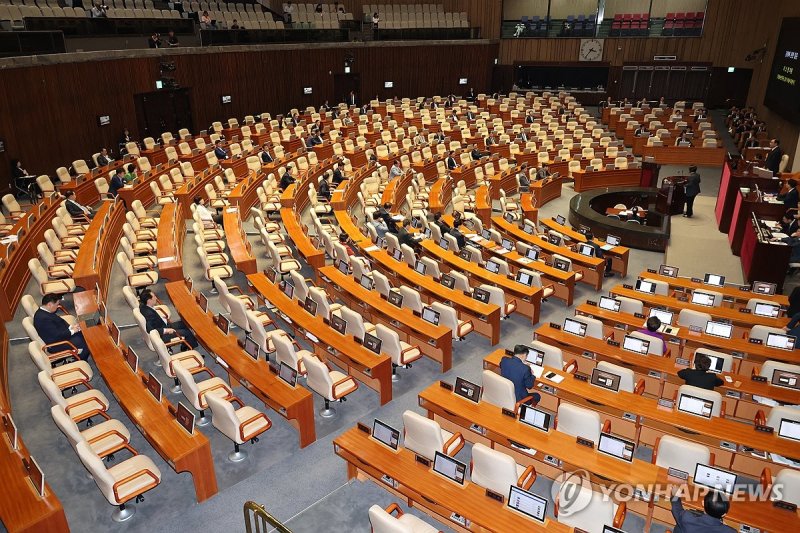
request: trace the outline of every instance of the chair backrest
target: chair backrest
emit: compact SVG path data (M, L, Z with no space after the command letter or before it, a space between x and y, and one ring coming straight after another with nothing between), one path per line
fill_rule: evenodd
M132 311L135 320L146 343L146 344L151 351L155 351L155 347L151 344L149 334L146 328L146 322L143 316L139 310L137 305L137 307L133 308Z
M311 355L303 359L307 372L307 385L313 390L322 396L333 401L333 383L327 366L315 356Z
M276 335L272 338L276 352L276 359L279 364L283 362L292 368L298 371L300 370L298 357L290 338L282 335Z
M174 378L175 376L170 364L171 356L165 344L159 334L157 330L154 329L149 332L148 336L149 340L156 352L159 360L165 372L169 377Z
M85 442L85 439L77 425L67 413L63 407L59 405L53 405L50 410L53 420L69 441L74 450L76 447L79 442Z
M575 437L581 436L598 444L601 431L601 420L598 412L574 405L562 402L559 405L557 413L557 430Z
M709 464L711 453L708 447L698 443L688 441L669 435L661 435L655 455L655 465L665 468L673 468L686 472L691 476L694 475L697 463L705 464Z
M229 294L220 297L226 299L228 306L231 310L230 318L239 328L249 333L250 330L249 323L246 313L246 308L244 302L240 299L231 294Z
M603 322L597 319L591 317L583 316L575 317L575 319L587 324L586 332L586 336L600 339L604 339L603 328Z
M732 355L725 353L709 349L709 348L702 347L695 350L694 357L699 353L709 356L716 357L723 360L723 364L722 369L723 372L732 372L733 357ZM800 367L797 367L797 371L800 371Z
M777 433L779 429L781 420L786 419L791 420L796 422L800 422L800 411L791 406L776 406L771 409L767 417L765 426L773 427Z
M213 394L208 394L205 397L207 403L212 412L212 425L226 436L238 444L242 444L244 442L241 436L240 428L242 424L237 415L232 403Z
M120 503L115 496L116 486L114 477L109 473L100 457L95 454L86 442L79 442L75 448L80 459L109 503L116 505Z
M403 413L404 431L404 444L405 448L428 459L433 460L437 451L442 452L444 447L444 442L440 425L435 421L427 418L412 411L407 410Z
M722 395L718 392L684 384L679 387L677 391L677 398L679 402L682 395L688 395L713 402L711 413L711 417L718 417L720 413L722 404Z
M628 334L632 337L640 339L648 342L648 354L651 354L659 356L663 356L665 347L664 340L642 332L636 331L630 331Z
M616 299L620 301L620 312L631 314L639 313L643 313L643 309L644 305L642 301L635 299L622 296L615 296Z
M391 285L387 277L378 271L374 270L372 273L375 289L382 295L387 298L391 289Z
M180 365L174 365L173 368L176 377L180 384L181 390L186 399L190 401L195 409L202 409L202 406L200 402L199 389L191 372L182 366Z
M781 334L786 334L786 331L782 329L763 325L754 325L751 329L749 334L749 338L754 339L758 339L765 343L770 333ZM711 319L709 314L709 320Z
M597 364L597 368L606 372L618 375L620 376L619 390L633 393L635 385L635 376L634 371L628 368L605 361L599 361Z
M369 518L373 533L414 533L414 528L410 525L400 521L398 518L390 514L378 505L372 505L369 509Z
M508 409L513 411L515 409L516 399L513 382L495 372L488 370L484 370L482 374L482 400L499 407Z
M422 313L422 301L419 292L407 286L403 285L398 288L403 298L402 303L402 307L410 309L418 313Z
M685 327L695 326L704 331L707 322L713 319L710 314L697 311L690 309L681 309L678 316L677 325Z
M500 494L507 494L510 486L517 484L518 477L516 461L508 455L499 451L492 449L481 443L475 443L472 448L472 455L470 479L475 484Z
M37 375L38 382L50 401L52 405L58 405L66 409L67 405L68 405L59 388L54 382L47 371L42 370Z
M602 530L604 524L610 524L614 523L614 517L616 504L601 493L593 490L588 482L579 485L572 480L576 477L572 476L566 482L561 485L557 498L559 502L566 501L586 502L586 505L573 505L559 509L558 522L571 527L593 532Z
M784 468L777 473L773 479L771 495L771 499L778 499L800 506L800 472L789 468ZM782 487L780 499L775 488Z

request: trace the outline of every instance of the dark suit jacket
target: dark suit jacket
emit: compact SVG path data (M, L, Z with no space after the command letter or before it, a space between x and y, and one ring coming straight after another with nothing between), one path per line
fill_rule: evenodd
M145 327L148 333L153 330L158 331L159 335L163 336L165 327L169 327L160 314L154 309L144 304L140 304L139 310L145 319L146 322Z
M343 181L344 177L341 171L342 170L337 169L333 171L333 175L332 180L333 184L337 185Z
M714 373L702 371L697 369L691 369L687 368L679 371L677 375L689 385L709 390L713 390L715 387L723 385L723 381Z
M451 157L448 157L446 161L447 168L451 170L456 168L457 164L455 158Z
M699 174L696 173L692 173L687 176L687 182L685 186L685 192L687 196L695 196L700 193L700 186L701 179Z
M502 358L500 365L501 375L510 380L514 385L516 401L520 401L531 393L527 391L534 386L535 380L530 367L515 356L511 356Z
M282 176L279 185L280 190L285 190L290 184L295 183L296 180L290 174L286 173Z
M121 177L114 175L111 179L109 186L109 191L115 198L118 194L118 190L124 186L125 184Z
M65 200L64 204L68 212L72 216L82 216L86 214L81 208L79 204L78 204L72 200Z
M793 208L797 208L800 201L800 195L796 188L792 188L786 195L783 202L787 210Z
M51 344L56 342L69 340L72 335L69 329L68 323L62 318L55 314L40 308L36 312L33 318L34 327L39 335L46 344Z
M111 161L111 159L105 156L101 155L97 157L98 165L99 166L104 166L108 165Z
M267 152L263 152L262 151L261 156L262 163L268 163L273 162L273 159L271 155Z
M778 172L780 162L783 152L779 146L771 150L767 156L764 166L775 174Z
M219 159L227 159L228 155L224 148L218 147L214 149L215 156Z
M677 533L731 533L737 531L732 528L725 525L719 520L699 511L688 511L684 510L680 498L672 497L672 512L676 525L672 532Z

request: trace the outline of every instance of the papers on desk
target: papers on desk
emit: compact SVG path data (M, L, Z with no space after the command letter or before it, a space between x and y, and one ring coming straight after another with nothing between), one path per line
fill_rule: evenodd
M476 234L472 234L468 236L466 238L472 242L477 243L481 241L482 239L482 237L480 235Z
M772 235L773 238L780 239L787 238L788 236L787 234L780 232L773 232Z
M549 378L547 374L542 374L542 378L557 384L560 383L564 380L564 377L560 375L556 374Z
M238 207L228 207L226 210L227 213L237 213L238 211Z
M776 463L781 464L789 465L795 468L800 468L800 462L798 462L793 460L774 453L770 453L771 460Z
M510 252L505 248L501 247L497 247L493 249L493 252L500 255L504 255Z
M380 249L379 247L375 245L371 245L371 246L365 248L365 251L368 252L372 252L376 251Z
M522 257L517 260L519 263L526 264L526 265L531 263L534 261L526 257Z
M18 240L18 238L16 234L12 235L9 235L1 239L0 240L0 244L8 245L8 244L19 241Z
M157 260L158 263L164 262L171 261L175 260L175 256L170 256L166 257L159 257Z
M601 249L605 251L611 250L612 249L616 247L612 245L607 244L602 246L601 245Z
M393 220L397 222L402 222L403 220L403 216L401 215L395 215L391 217L392 219Z

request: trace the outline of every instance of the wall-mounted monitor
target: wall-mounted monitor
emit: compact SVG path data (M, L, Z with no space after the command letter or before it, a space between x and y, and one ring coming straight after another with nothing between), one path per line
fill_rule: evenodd
M232 96L230 95L222 95L221 98L221 103L224 104L231 104L232 102Z
M388 89L394 87L394 82L392 81L385 81L384 84L384 88Z
M303 94L306 95L310 95L314 92L313 91L312 87L303 87Z
M468 83L468 78L459 78L459 85L467 85Z
M110 125L111 121L109 115L98 115L97 120L98 126L105 126Z

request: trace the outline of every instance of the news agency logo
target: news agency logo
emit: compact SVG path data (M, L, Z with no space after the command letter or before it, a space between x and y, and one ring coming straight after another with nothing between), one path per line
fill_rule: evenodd
M711 489L700 485L689 485L684 481L662 484L636 484L624 483L605 485L592 485L590 474L585 470L579 469L571 472L565 472L560 478L555 480L551 487L551 499L558 504L558 514L567 516L584 510L594 499L604 502L612 501L618 504L623 502L628 503L634 500L646 501L655 500L669 501L674 496L689 501L702 502L705 495ZM783 499L785 490L784 484L776 483L766 488L760 483L751 484L739 483L722 492L730 502L774 501Z

